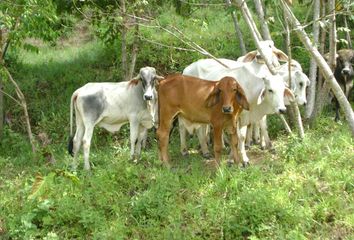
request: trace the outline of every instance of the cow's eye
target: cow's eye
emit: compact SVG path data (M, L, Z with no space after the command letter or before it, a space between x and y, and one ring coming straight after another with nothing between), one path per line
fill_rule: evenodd
M269 93L273 93L273 90L271 89L268 90Z
M301 88L302 88L304 84L301 82L299 83L300 87Z

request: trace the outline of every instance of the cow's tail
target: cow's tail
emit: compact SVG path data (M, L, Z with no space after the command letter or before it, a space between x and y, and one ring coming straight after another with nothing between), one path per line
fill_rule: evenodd
M75 93L74 93L71 98L70 107L70 133L68 145L68 151L71 156L73 156L74 155L73 150L73 122L74 106L74 102L76 98L77 97Z

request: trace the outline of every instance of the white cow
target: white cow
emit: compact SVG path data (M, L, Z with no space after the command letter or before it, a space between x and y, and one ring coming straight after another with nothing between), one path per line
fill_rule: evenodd
M296 60L292 60L290 65L291 67L291 81L290 88L295 96L295 100L298 105L304 105L307 103L306 94L306 87L309 86L310 82L309 78L303 73L301 65ZM270 149L272 146L270 139L268 135L267 126L266 116L264 116L259 123L253 124L248 128L247 132L247 136L246 145L250 145L253 135L255 141L260 143L262 149ZM277 68L278 72L282 77L285 83L289 83L289 74L288 63L286 63ZM285 105L290 105L290 102L285 99Z
M234 77L240 84L244 90L248 101L250 105L250 111L243 111L240 116L239 147L243 163L248 164L248 158L245 151L244 141L245 141L248 124L259 121L264 115L274 113L282 113L286 111L283 95L293 98L293 94L291 93L290 89L286 88L284 81L280 75L271 75L267 67L264 63L259 63L260 60L255 51L248 54L250 54L253 58L252 62L242 63L229 62L232 60L227 60L224 64L231 63L234 68L227 69L212 59L208 59L200 60L188 66L183 73L187 75L191 75L197 72L199 73L198 77L209 80L216 80L226 76ZM202 127L198 134L202 147L203 155L208 155L208 151L206 143L205 128ZM196 129L200 129L198 125L187 126L187 130L192 130L192 126ZM186 152L186 147L181 143L182 154ZM278 55L280 55L282 60L286 60L287 56L283 53ZM187 122L183 118L180 122L180 126ZM211 67L210 66L213 60L215 65L220 67ZM190 70L198 68L203 70L193 71ZM182 127L182 136L185 135L185 131ZM205 65L209 65L208 69L203 68ZM247 54L245 58L249 58ZM211 68L211 72L207 70ZM270 52L272 55L272 48ZM223 62L225 60L219 59Z
M129 81L114 83L89 83L78 89L74 92L71 99L70 114L70 140L68 149L70 154L74 156L73 168L77 168L77 155L82 142L84 157L84 169L90 170L89 155L91 139L93 134L94 126L97 125L104 128L110 132L115 132L119 130L121 126L129 122L130 126L130 137L131 149L130 154L131 158L140 157L141 147L141 142L147 130L153 126L155 120L154 118L155 114L148 108L149 102L157 103L157 96L155 88L155 80L163 77L156 75L156 69L152 67L145 67L140 69L139 75ZM73 118L74 108L76 117L76 132L73 138Z

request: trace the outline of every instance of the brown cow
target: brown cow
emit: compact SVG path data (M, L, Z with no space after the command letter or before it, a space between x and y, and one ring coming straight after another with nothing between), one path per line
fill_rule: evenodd
M179 74L175 74L167 77L160 82L158 90L159 112L159 126L157 131L157 135L159 142L159 156L163 163L169 166L168 147L170 127L175 116L179 114L182 117L192 122L201 123L210 123L213 127L215 163L218 165L220 162L222 146L222 130L226 128L231 134L232 142L231 146L233 154L233 159L235 163L238 157L236 148L237 144L236 127L236 121L243 108L249 110L249 105L242 88L234 78L230 77L225 77L218 81L208 81L193 77Z

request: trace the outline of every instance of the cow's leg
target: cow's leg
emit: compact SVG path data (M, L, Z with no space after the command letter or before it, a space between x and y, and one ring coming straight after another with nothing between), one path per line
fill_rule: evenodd
M335 120L337 123L340 119L339 111L340 107L338 100L335 98L334 97L335 105Z
M260 127L260 123L258 122L256 123L254 123L253 130L253 137L252 135L254 143L255 144L261 144L261 140Z
M264 149L270 149L272 148L272 144L268 134L267 127L267 123L266 116L264 116L259 123L260 123L261 137L261 148Z
M142 137L140 138L142 139L141 142L141 146L144 150L146 148L148 135L147 133L147 129L145 129L145 130Z
M188 154L188 150L186 142L187 129L186 128L184 125L184 124L180 117L178 117L179 126L180 142L180 151L183 156L189 155Z
M139 123L135 117L134 117L129 120L130 125L130 146L131 144L130 153L130 159L133 160L134 160L135 156L135 148L138 143L139 131Z
M252 143L253 134L254 130L253 132L254 128L254 124L249 124L247 127L247 131L245 143L245 146L247 149L250 148L250 147Z
M234 163L237 164L239 162L239 158L237 148L238 141L237 132L237 128L235 127L233 127L231 131L231 152Z
M217 165L220 165L220 163L222 152L222 125L221 127L222 122L220 121L215 121L213 125L213 133L214 139L213 137L214 143L214 151L215 161Z
M84 161L84 169L86 170L90 170L89 156L90 150L91 141L93 133L94 125L91 123L85 123L85 129L83 138L82 143L83 143Z
M141 153L142 144L145 137L146 135L147 137L147 129L144 127L140 125L139 130L139 135L138 140L136 146L136 151L135 149L136 155L136 156L139 160L140 159Z
M169 162L168 151L169 136L170 130L172 123L172 121L176 113L173 109L167 109L162 107L161 109L160 107L159 122L159 126L157 130L157 134L159 147L159 157L162 162L168 167L170 166Z
M246 153L245 146L245 142L247 131L247 126L241 126L237 132L238 136L238 143L241 159L244 166L249 165L249 159Z
M73 154L74 154L72 166L73 170L76 170L78 164L77 161L77 156L80 149L84 134L85 128L81 119L77 114L76 121L76 131L75 135L73 139Z
M202 124L197 130L197 134L199 141L199 142L201 146L202 153L204 158L210 158L210 154L207 143L207 131L208 133L207 125Z

